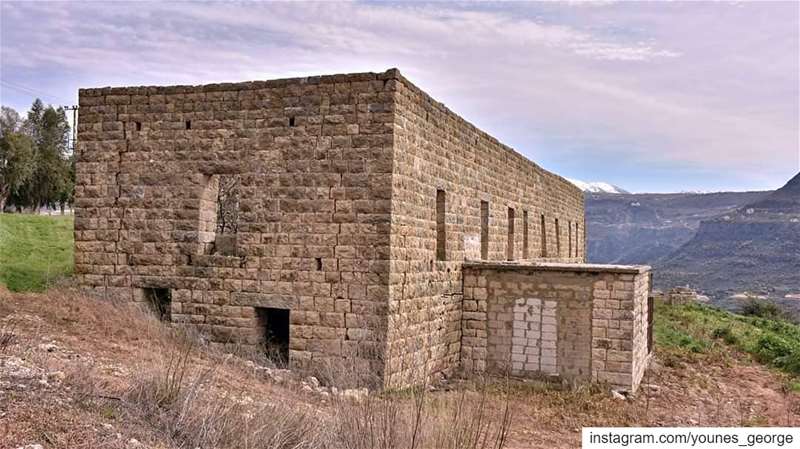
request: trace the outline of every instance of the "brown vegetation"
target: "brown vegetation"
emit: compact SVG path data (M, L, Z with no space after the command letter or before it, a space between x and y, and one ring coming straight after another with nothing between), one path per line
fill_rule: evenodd
M355 397L312 385L298 375L262 366L267 362L252 363L234 348L229 354L210 348L200 337L163 324L135 305L95 300L68 289L56 289L44 294L14 294L0 290L0 448L15 448L35 443L47 448L387 448L476 448L573 447L579 445L580 427L599 425L798 425L798 396L781 389L781 376L738 360L704 360L702 370L690 360L655 362L637 398L624 401L612 398L599 387L562 388L542 383L509 383L505 380L452 381L440 385Z

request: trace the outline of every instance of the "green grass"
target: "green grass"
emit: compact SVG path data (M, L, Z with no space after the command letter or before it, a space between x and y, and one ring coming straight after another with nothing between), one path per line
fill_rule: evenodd
M656 309L654 335L657 347L668 362L672 357L715 356L724 356L730 353L730 347L751 355L756 361L788 373L791 377L790 386L800 389L800 326L781 319L738 315L696 303L674 306L659 304Z
M43 216L24 214L0 214L0 280L10 291L42 291L51 283L61 277L70 275L73 270L73 220L71 216Z

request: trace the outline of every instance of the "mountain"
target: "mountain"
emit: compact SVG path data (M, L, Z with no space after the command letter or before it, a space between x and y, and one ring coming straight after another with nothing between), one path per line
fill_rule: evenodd
M691 240L703 220L734 212L743 206L760 199L771 192L725 192L704 194L684 193L662 194L627 194L585 193L588 236L588 261L599 263L652 264L669 255Z
M602 182L587 182L571 179L567 179L572 183L579 188L585 192L598 193L623 194L628 194L629 192L617 186L608 183Z
M800 292L800 173L783 187L733 210L708 219L701 220L696 235L670 255L655 262L656 272L656 283L663 286L688 284L720 297L732 293L746 291L764 293L777 297Z

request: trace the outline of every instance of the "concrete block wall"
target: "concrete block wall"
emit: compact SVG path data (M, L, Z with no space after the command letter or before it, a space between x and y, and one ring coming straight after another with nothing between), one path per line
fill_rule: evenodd
M470 262L464 265L464 311L462 317L461 367L466 374L479 372L526 377L556 376L567 382L602 382L614 388L633 392L637 389L649 359L647 332L648 313L649 267L630 267L582 264Z

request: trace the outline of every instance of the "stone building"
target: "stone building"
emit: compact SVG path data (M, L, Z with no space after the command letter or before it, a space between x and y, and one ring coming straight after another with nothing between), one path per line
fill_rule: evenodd
M164 319L199 329L214 342L270 346L294 368L317 370L328 362L346 360L359 373L374 375L382 386L402 386L437 373L512 370L515 375L558 375L568 380L601 380L620 388L635 389L647 356L647 267L585 266L585 224L582 192L564 179L544 170L439 104L393 69L383 73L368 73L198 86L145 87L82 89L79 93L79 141L76 166L75 271L80 283L110 296L153 303Z

